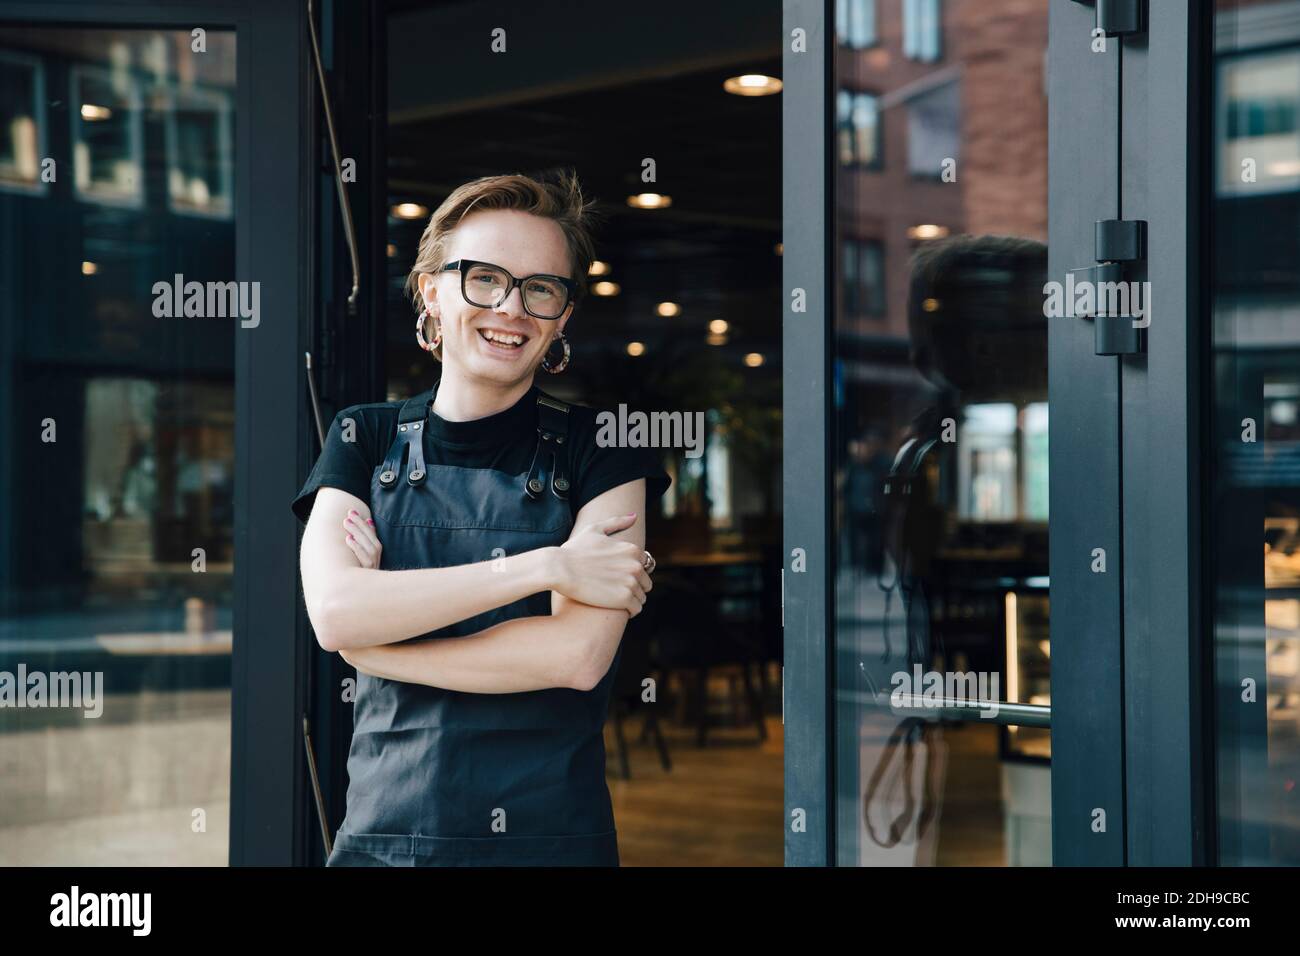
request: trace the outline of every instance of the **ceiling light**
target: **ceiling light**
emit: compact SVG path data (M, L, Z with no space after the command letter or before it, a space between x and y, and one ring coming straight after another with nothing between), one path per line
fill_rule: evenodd
M672 302L666 301L658 303L656 307L656 313L662 317L673 317L681 314L681 308L679 304Z
M589 267L588 276L599 276L608 274L610 271L610 265L606 262L598 260L593 260Z
M744 96L763 96L775 94L781 91L783 84L780 79L762 74L746 74L729 78L724 81L724 90L729 93Z
M763 354L752 352L744 355L744 362L747 367L758 367L762 365L764 361Z
M666 208L672 204L671 196L655 193L639 193L627 197L627 204L634 208L651 209Z
M91 261L83 261L81 264L81 270L82 274L87 276L96 274L98 270L98 267L96 263Z
M725 345L727 342L727 336L724 334L719 334L711 333L706 338L707 345L718 346Z
M107 120L112 116L112 112L110 108L103 106L91 104L82 104L80 111L82 119L89 121L96 121Z
M728 323L724 320L716 319L710 321L708 326L711 333L720 335L727 332L728 328Z
M777 256L783 256L783 242L779 242L775 244L774 251Z
M391 213L395 218L410 220L421 219L428 215L428 210L425 206L411 202L405 202L394 205L391 209Z
M943 238L949 235L949 229L945 226L933 224L920 224L908 228L907 234L910 239L919 240L927 240Z
M627 354L634 357L642 355L645 351L645 347L643 343L634 341L627 344Z
M620 287L617 283L610 281L600 281L591 286L592 293L598 296L614 296L620 293Z

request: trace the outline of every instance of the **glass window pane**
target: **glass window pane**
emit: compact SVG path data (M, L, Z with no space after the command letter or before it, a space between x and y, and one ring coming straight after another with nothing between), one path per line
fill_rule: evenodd
M886 33L880 51L836 50L835 74L846 88L859 84L873 91L852 104L861 150L906 143L907 163L837 167L835 187L842 245L834 257L844 295L835 312L834 517L836 860L843 865L1043 865L1051 862L1050 731L1003 726L978 718L940 721L932 709L895 707L892 693L905 691L917 667L955 690L972 682L974 702L1000 700L1050 707L1050 609L1048 601L1047 322L1043 310L1047 228L1047 111L1041 74L1047 45L1048 0L999 11L1005 27L982 39L978 57L957 63L961 80L916 59L937 59L943 20L957 5L904 0L902 47ZM940 177L944 159L960 157L960 173L949 182Z
M1212 355L1215 418L1208 520L1214 557L1212 584L1219 864L1227 865L1300 865L1300 638L1300 123L1300 2L1254 4L1221 0L1216 4L1215 97L1216 103Z
M70 158L41 189L0 189L0 217L22 241L6 247L10 265L0 310L0 480L13 507L0 526L0 686L8 678L32 700L33 687L60 688L38 706L0 709L0 865L226 865L228 858L230 751L230 661L233 623L234 347L240 314L213 314L213 287L234 280L233 141L235 34L208 28L206 53L192 53L190 31L3 25L0 29L0 70L6 78L0 102L9 149L0 149L0 179L29 181L43 142L68 142Z

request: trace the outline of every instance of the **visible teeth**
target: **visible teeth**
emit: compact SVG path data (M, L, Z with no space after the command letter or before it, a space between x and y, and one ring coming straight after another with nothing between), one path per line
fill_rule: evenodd
M487 339L502 344L513 345L517 346L522 344L524 340L523 336L516 334L510 334L488 330L481 330L481 334Z

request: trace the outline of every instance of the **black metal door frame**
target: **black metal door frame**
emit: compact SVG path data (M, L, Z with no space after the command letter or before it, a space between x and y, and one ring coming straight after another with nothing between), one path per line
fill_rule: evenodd
M1049 0L1049 279L1064 282L1068 272L1098 264L1097 220L1144 220L1147 224L1145 259L1123 265L1125 281L1148 281L1154 294L1143 355L1097 354L1095 322L1074 316L1049 319L1053 860L1058 865L1194 865L1211 861L1212 736L1206 733L1206 624L1202 608L1201 478L1207 301L1204 292L1209 8L1182 0L1125 3ZM834 864L833 579L829 444L834 212L831 97L834 9L824 0L787 0L784 6L784 412L785 416L784 721L786 764L785 863L806 866ZM1099 4L1106 19L1131 7L1140 14L1140 30L1094 42Z
M308 108L305 8L299 3L260 4L251 0L172 0L145 4L129 0L10 2L0 2L0 19L47 26L235 30L237 75L235 133L236 280L260 282L260 324L236 329L235 392L236 396L234 614L232 669L231 809L229 859L232 865L290 865L302 859L306 800L301 724L304 689L305 614L296 589L284 585L296 575L298 528L289 506L308 463L304 443L296 439L310 426L301 363L312 313L311 254L307 220L313 123Z

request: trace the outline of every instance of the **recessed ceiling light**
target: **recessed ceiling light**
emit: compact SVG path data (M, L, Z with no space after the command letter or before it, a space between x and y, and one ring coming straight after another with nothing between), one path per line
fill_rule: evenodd
M389 258L393 258L397 256L398 250L396 244L388 243L386 249L387 255Z
M608 274L610 271L610 265L606 262L598 260L593 260L589 267L588 276L599 276Z
M81 270L82 274L87 276L96 274L98 270L98 267L96 263L91 261L83 261L81 264Z
M728 330L728 323L724 320L716 319L710 321L708 326L711 333L720 335L726 333Z
M681 314L681 308L679 304L668 301L658 303L656 307L656 313L662 317L673 317Z
M763 354L752 352L744 355L744 362L747 367L758 367L762 365L764 361Z
M395 218L411 220L423 218L428 215L428 209L424 206L417 203L409 202L405 202L394 205L391 209L391 213Z
M108 107L92 104L82 104L80 111L82 119L89 121L99 121L109 119L112 115L112 110Z
M724 90L729 93L744 96L761 96L772 95L781 91L783 84L780 79L762 74L746 74L738 76L730 77L724 81Z
M621 291L621 287L617 283L610 281L600 281L591 286L592 293L598 296L615 296Z
M908 237L915 240L928 240L942 238L949 235L949 229L945 226L933 224L920 224L908 228L907 233Z
M627 197L627 204L634 208L650 209L665 208L671 205L672 199L669 195L654 193L639 193Z
M627 354L634 357L642 355L645 351L645 347L643 343L635 341L627 343Z

